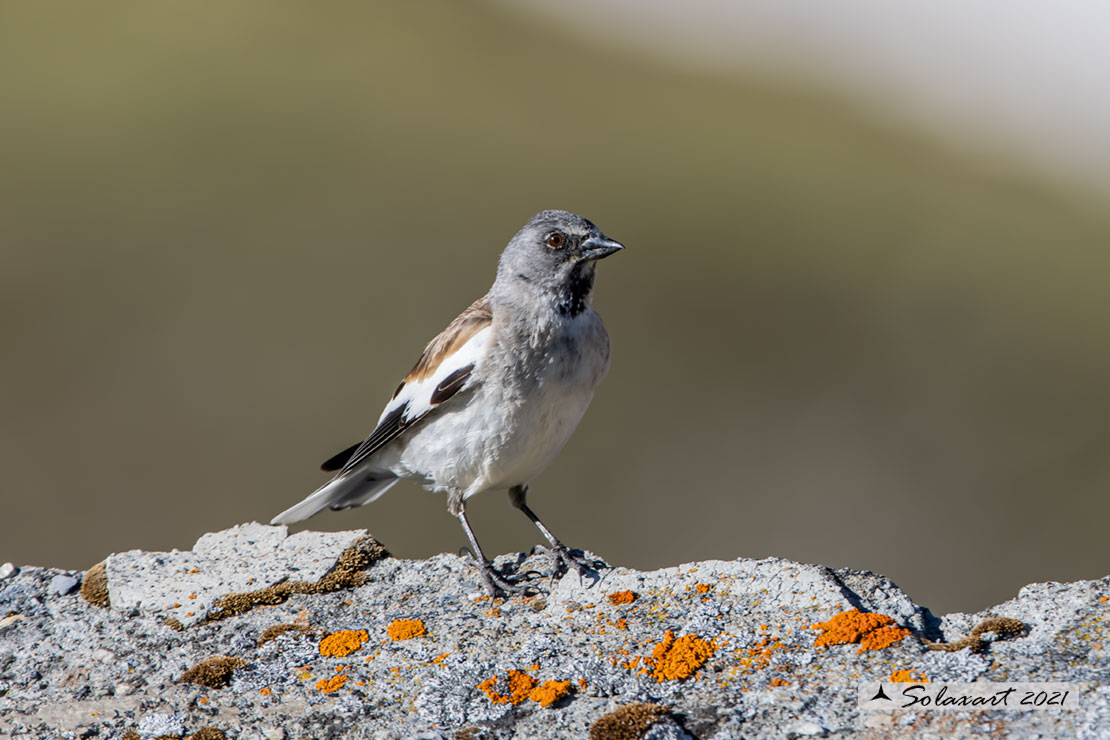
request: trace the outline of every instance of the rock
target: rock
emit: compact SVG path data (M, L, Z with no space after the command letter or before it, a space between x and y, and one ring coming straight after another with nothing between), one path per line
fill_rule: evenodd
M66 574L60 574L54 576L51 580L49 588L50 593L59 596L64 596L72 592L79 584L78 579Z
M11 614L0 620L0 629L16 623L23 620L27 619L27 617L21 614Z
M284 528L250 524L202 537L191 552L116 554L105 568L110 609L59 595L54 583L69 573L27 566L0 584L0 614L20 615L0 628L0 736L187 736L224 733L229 737L485 737L682 739L896 735L950 736L1005 731L1010 738L1058 736L1101 737L1110 733L1110 579L1029 585L1012 600L979 614L953 614L937 619L888 580L872 573L807 565L776 559L701 562L646 572L614 567L586 577L539 578L536 597L491 600L479 594L475 568L453 554L415 561L389 559L365 532L287 534ZM860 681L878 681L897 692L893 679L943 681L1077 681L1078 707L1062 711L950 712L862 711L857 703ZM512 554L496 560L507 572L550 571L542 555ZM197 665L228 664L221 681L190 683Z
M15 574L16 570L17 570L13 563L7 562L0 565L0 580L6 579Z
M654 725L642 736L642 740L694 740L691 735L681 728L682 727L672 720L666 719Z
M101 663L108 663L116 659L112 651L104 648L98 648L89 652L89 655L91 659Z
M788 735L809 737L816 736L823 736L827 734L825 729L822 725L812 722L802 720L794 722L789 726Z
M173 713L156 713L148 714L140 719L137 729L138 734L144 738L152 738L170 735L176 737L184 734L185 722L185 715L181 712Z
M175 620L184 627L194 625L207 617L217 599L233 594L261 591L287 581L306 583L317 583L333 569L342 553L358 540L367 536L366 530L331 533L303 532L290 536L286 527L247 523L220 532L203 535L189 552L149 553L136 550L110 556L106 561L111 609L125 611L138 610L148 615Z

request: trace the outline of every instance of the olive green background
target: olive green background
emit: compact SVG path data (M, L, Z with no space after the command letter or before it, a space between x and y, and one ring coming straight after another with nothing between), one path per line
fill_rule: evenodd
M576 436L554 466L533 483L530 502L564 540L627 566L650 568L702 559L772 556L882 571L935 612L975 610L1010 597L1025 583L1106 575L1110 428L1110 218L1103 200L1053 188L1003 162L985 162L818 90L765 78L680 72L653 59L586 44L558 27L494 6L431 2L366 5L245 1L228 4L3 4L0 38L0 561L83 568L119 550L187 548L203 532L275 515L323 482L318 463L368 432L389 394L430 337L488 287L501 246L535 210L563 207L584 214L629 248L600 266L596 298L613 340L613 367ZM457 549L465 539L441 498L404 482L371 507L316 517L312 528L368 528L396 554L414 558ZM500 492L474 499L471 521L490 552L528 549L539 536Z

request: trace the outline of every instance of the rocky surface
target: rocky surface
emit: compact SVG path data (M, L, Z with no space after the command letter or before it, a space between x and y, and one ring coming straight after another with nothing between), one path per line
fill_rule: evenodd
M483 595L473 566L453 554L417 561L393 559L363 531L288 535L285 528L251 524L204 536L191 553L118 553L87 573L29 567L0 569L0 737L373 738L697 738L837 736L888 737L919 736L1110 737L1110 580L1027 585L1016 598L981 614L934 617L881 575L769 559L701 562L649 572L606 567L590 577L536 577L537 595L494 601ZM879 681L895 693L908 681L1078 681L1073 708L1061 710L869 711L857 703L861 682ZM543 555L499 557L497 564L510 572L551 570Z

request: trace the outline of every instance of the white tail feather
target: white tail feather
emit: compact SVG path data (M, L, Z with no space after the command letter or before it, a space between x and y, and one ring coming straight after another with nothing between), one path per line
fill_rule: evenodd
M327 508L342 509L364 505L375 500L383 494L400 479L394 477L368 478L363 475L351 475L334 478L302 501L273 518L271 524L288 524L305 520Z

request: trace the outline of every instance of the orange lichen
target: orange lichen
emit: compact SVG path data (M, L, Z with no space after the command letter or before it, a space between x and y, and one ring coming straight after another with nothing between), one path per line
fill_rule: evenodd
M617 629L624 630L628 629L628 623L626 618L620 618L614 622L610 621L609 624Z
M895 643L900 641L905 637L910 634L908 630L897 626L889 626L877 629L863 636L860 642L860 649L856 652L861 653L868 650L876 650L885 648Z
M748 655L740 660L741 665L755 669L763 669L769 665L775 652L788 648L779 638L772 636L766 636L743 651Z
M570 681L560 681L548 680L541 685L534 688L529 694L529 698L544 707L548 707L566 696L570 691Z
M860 612L857 608L838 613L828 621L811 625L811 628L822 630L822 634L817 637L814 647L824 647L843 644L858 643L862 646L857 652L861 653L867 650L875 650L887 647L899 641L911 633L907 630L897 626L892 618L884 614Z
M537 681L528 674L518 670L509 670L506 679L508 694L502 694L496 688L499 679L496 675L478 684L477 688L485 693L491 702L497 704L509 703L515 706L523 702L537 685Z
M694 586L698 594L704 595L713 589L713 585L701 583Z
M499 618L502 616L502 612L500 608L495 606L490 608L485 611L486 616L493 618Z
M667 680L681 680L692 676L713 654L716 647L714 643L702 639L695 635L685 635L676 639L673 630L667 630L662 641L654 645L651 657L644 657L643 662L652 668L651 675L658 683Z
M770 685L776 687L789 686L790 682L786 680L779 677L771 678Z
M523 701L524 697L528 696L537 683L533 677L521 671L513 670L509 670L507 681L510 692L510 702L515 705Z
M394 641L398 641L425 636L427 633L424 623L418 619L396 619L387 627L389 636Z
M349 677L344 674L338 674L328 679L321 679L315 684L315 688L322 693L331 693L337 691L345 685Z
M356 652L370 639L366 630L341 630L328 635L321 640L318 647L320 654L329 657L345 657Z
M272 694L272 690L268 688L263 688L259 690L260 695L268 696Z
M1110 600L1110 596L1104 596L1099 599L1100 604L1101 603L1105 603Z
M586 679L582 678L578 679L578 684L581 690L585 690L587 687L587 683Z
M896 670L890 674L889 680L892 682L923 683L929 683L929 680L923 672L919 672L916 676L912 670Z
M628 670L633 670L637 667L641 660L647 660L639 656L635 656L627 662L623 664Z
M618 605L631 604L639 597L636 593L630 590L609 593L607 598L611 604Z

